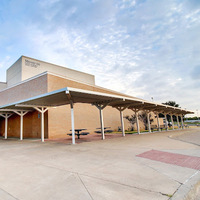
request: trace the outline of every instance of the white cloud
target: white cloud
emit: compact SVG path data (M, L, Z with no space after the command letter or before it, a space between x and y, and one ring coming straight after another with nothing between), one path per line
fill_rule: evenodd
M150 100L153 95L155 101L164 102L170 100L174 100L185 107L192 109L200 109L200 98L198 92L199 87L200 40L199 36L200 28L200 13L199 4L195 0L177 1L172 0L166 1L158 1L154 0L142 1L125 0L116 2L112 0L103 1L59 0L51 0L51 2L47 1L43 1L33 6L33 10L29 7L30 16L19 14L22 20L12 21L4 24L4 28L9 32L8 36L12 38L13 32L15 32L15 36L13 40L6 43L5 35L0 31L0 44L10 47L4 56L8 55L17 50L23 54L79 70L96 75L96 82L98 85Z

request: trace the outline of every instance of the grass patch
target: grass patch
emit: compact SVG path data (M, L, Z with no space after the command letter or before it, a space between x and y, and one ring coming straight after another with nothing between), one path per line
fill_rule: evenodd
M135 131L130 131L126 130L125 133L126 134L137 134L139 132ZM120 131L116 131L118 132L113 132L111 133L121 134L123 132ZM147 130L143 130L145 131L141 131L140 133L146 132L150 132Z
M184 124L189 124L187 125L193 124L191 125L200 124L200 122L184 122Z

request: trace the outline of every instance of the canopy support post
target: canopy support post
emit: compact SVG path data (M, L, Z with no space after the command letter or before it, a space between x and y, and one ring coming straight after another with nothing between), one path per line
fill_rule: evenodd
M93 104L99 109L100 119L101 130L102 136L102 140L106 139L105 138L104 128L103 113L103 109L109 104L107 103L106 103L102 105L98 104Z
M158 130L160 133L160 127L159 114L160 113L156 112L157 120Z
M136 117L137 131L139 135L140 133L140 128L138 116L138 112L135 112Z
M181 121L182 129L184 129L183 116L182 114L181 116Z
M124 138L125 134L124 121L123 118L123 111L128 107L117 107L117 110L121 111L120 112L120 117L121 125L122 135Z
M140 134L140 128L138 115L139 109L132 109L135 113L136 119L137 133Z
M179 130L180 125L179 124L179 118L177 114L176 116L177 120L177 125Z
M172 124L172 128L174 131L174 124L173 119L173 115L172 114L170 115Z
M20 116L20 140L23 140L23 116L29 112L27 111L14 111L16 114Z
M5 114L0 114L0 116L4 117L5 119L5 132L4 139L7 139L7 134L8 136L7 132L8 128L8 118L13 114L9 114L7 113Z
M7 139L7 135L8 123L8 117L6 113L5 118L5 139Z
M102 108L99 108L100 116L101 132L102 134L102 140L104 140L105 139L104 128L103 116L103 112Z
M147 111L147 117L148 125L149 133L151 133L151 129L150 118L150 113L151 112Z
M34 109L41 113L41 141L44 142L44 113L49 109L46 107L34 107Z
M121 110L120 110L120 114L121 124L122 135L124 138L125 134L124 125L123 115L123 111Z
M70 102L71 112L71 123L72 137L72 143L74 146L75 142L75 132L74 117L74 104L71 100Z
M166 131L168 131L168 127L167 118L167 114L165 112L164 116L165 114L165 121Z

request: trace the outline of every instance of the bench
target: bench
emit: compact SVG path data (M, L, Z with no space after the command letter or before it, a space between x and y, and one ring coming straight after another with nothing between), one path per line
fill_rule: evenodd
M112 130L105 130L105 133L112 133L114 131Z
M112 130L104 130L104 133L112 133L114 131ZM101 131L95 131L95 133L101 134Z
M151 130L153 133L154 129L157 130L158 130L158 129L157 125L153 125L151 126Z
M166 125L160 125L160 130L163 131L161 130L166 129Z

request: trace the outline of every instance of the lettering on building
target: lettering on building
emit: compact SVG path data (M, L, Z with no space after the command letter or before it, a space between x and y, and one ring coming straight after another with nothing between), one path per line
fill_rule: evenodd
M41 65L39 64L41 63L32 62L34 61L30 61L26 59L25 60L25 65L28 66L36 68Z

